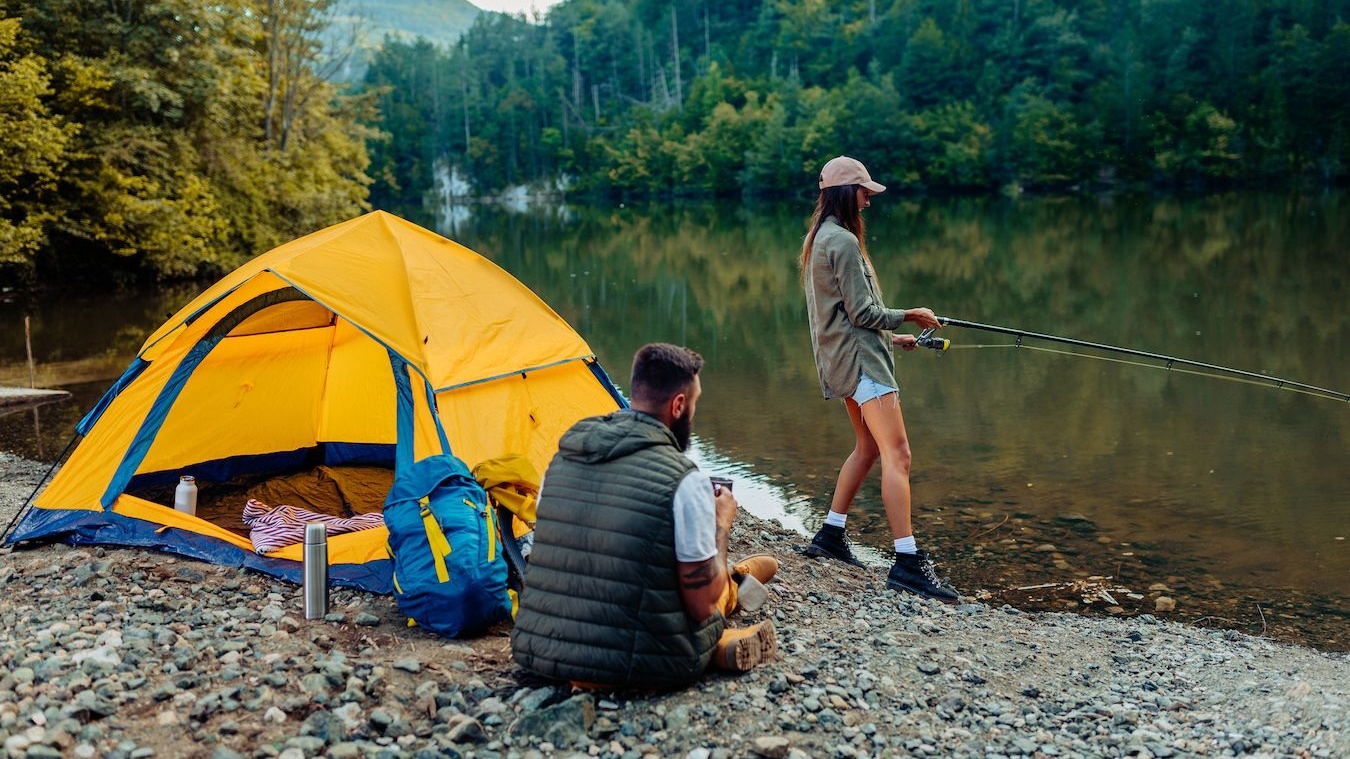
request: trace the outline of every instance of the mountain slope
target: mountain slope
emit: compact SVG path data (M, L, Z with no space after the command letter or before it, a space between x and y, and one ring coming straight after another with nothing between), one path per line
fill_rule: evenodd
M344 49L356 31L359 53L352 56L333 78L340 82L354 82L363 76L370 58L386 37L391 36L409 41L422 37L441 47L453 45L483 11L466 0L341 0L334 17L334 22L325 36L327 50L338 51Z
M346 23L360 23L364 30L365 44L372 47L377 46L386 34L408 39L423 37L439 45L447 45L457 42L461 34L469 28L481 10L466 0L343 0L341 10Z

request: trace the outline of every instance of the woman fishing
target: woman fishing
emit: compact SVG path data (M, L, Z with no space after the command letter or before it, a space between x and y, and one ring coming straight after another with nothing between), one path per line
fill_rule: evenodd
M917 336L892 332L908 321L926 329L941 326L933 311L927 308L893 309L885 307L867 248L862 210L870 206L870 198L886 188L873 180L861 162L843 155L827 162L819 177L820 192L801 251L801 270L807 301L811 338L824 398L842 399L855 435L855 446L840 469L827 520L808 547L807 555L831 557L860 567L845 535L846 518L853 500L878 457L882 465L882 498L894 542L895 557L887 579L888 587L954 604L958 594L939 578L927 553L917 548L911 522L910 448L899 400L891 345L913 351Z

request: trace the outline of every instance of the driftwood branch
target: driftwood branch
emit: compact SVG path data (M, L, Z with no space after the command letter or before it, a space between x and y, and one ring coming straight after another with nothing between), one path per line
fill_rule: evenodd
M968 535L964 540L969 541L977 537L993 532L1008 522L1010 515L1004 515L1003 519L998 523L991 527Z

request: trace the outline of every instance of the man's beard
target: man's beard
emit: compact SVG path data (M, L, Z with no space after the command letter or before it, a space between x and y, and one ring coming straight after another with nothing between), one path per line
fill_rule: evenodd
M690 415L684 415L674 420L670 428L676 439L678 449L681 451L687 450L690 443L692 428L692 419Z

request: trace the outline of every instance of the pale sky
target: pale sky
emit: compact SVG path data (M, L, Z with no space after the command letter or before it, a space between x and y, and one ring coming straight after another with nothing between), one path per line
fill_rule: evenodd
M533 17L533 11L545 12L551 7L557 4L562 0L468 0L474 5L484 10L499 11L514 14L525 13Z

